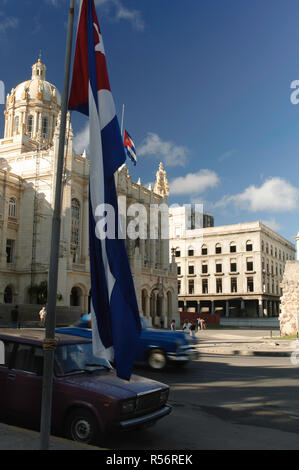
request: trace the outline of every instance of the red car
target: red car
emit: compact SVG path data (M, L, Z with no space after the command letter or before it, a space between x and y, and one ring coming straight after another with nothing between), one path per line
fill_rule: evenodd
M171 412L171 406L167 405L169 387L161 383L134 375L129 382L118 378L108 361L93 356L91 339L57 334L58 343L55 354L53 393L52 432L85 443L100 443L102 437L114 429L133 429L154 423ZM0 329L0 340L5 344L5 363L0 365L0 419L12 418L29 426L39 426L42 389L43 353L42 344L44 337L44 330L28 329L14 330Z

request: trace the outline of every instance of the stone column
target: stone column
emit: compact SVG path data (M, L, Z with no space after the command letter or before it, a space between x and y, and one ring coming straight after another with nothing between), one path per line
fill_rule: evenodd
M259 300L258 298L258 316L262 318L264 314L263 309L263 301L261 297Z
M229 300L226 300L225 305L226 310L225 315L227 317L229 317L230 310L229 305Z

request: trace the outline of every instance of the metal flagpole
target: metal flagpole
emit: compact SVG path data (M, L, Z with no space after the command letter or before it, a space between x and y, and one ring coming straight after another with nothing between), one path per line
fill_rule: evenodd
M123 129L124 119L124 115L125 105L123 104L122 108L122 112L121 127L121 134L123 138Z
M55 338L57 289L60 236L61 218L62 190L62 177L64 162L65 140L70 74L73 34L75 0L70 0L70 5L67 36L64 78L64 87L62 101L59 144L56 179L55 202L52 223L50 262L48 281L48 300L46 320L46 328L44 344L44 361L43 380L40 435L40 450L48 450L51 428L52 400L53 378L54 358L56 343Z

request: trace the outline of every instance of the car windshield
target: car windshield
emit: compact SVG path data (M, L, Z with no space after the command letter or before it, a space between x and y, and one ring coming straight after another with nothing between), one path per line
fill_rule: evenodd
M95 357L92 350L92 343L79 343L77 344L71 344L58 346L55 353L56 373L57 376L61 376L81 372L90 372L101 369L113 369L107 359Z

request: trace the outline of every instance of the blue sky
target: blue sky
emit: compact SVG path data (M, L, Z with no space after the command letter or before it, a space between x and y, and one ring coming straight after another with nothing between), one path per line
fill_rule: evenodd
M103 36L112 90L120 121L122 105L125 104L125 126L135 143L138 153L138 163L135 169L129 160L127 166L135 182L140 177L143 185L154 181L160 160L164 162L171 188L170 203L203 202L206 211L213 214L217 225L259 220L264 222L292 241L299 229L299 106L291 103L291 82L299 79L299 30L298 26L299 4L296 0L146 0L96 0L98 14ZM47 65L47 78L62 91L68 0L0 0L0 79L5 83L6 92L31 76L31 68L41 49L43 62ZM72 119L78 149L85 145L86 118L73 114ZM3 115L1 111L0 126L3 135Z

